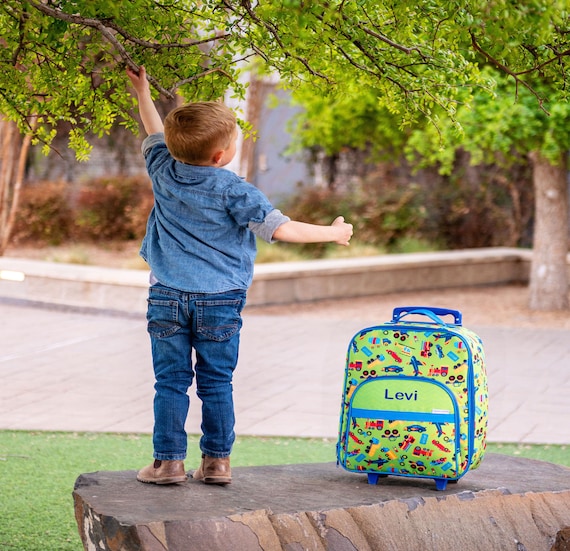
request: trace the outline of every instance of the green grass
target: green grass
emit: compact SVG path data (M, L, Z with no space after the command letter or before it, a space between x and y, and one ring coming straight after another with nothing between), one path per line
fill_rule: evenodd
M76 478L82 473L104 470L136 470L150 462L152 446L150 435L0 431L0 550L5 551L81 551L82 547L74 518L72 492ZM306 463L335 461L335 441L326 439L239 437L236 442L232 457L232 466ZM508 444L490 444L488 451L548 461L570 467L570 456L567 446L539 446ZM198 437L190 436L186 467L192 470L199 463Z

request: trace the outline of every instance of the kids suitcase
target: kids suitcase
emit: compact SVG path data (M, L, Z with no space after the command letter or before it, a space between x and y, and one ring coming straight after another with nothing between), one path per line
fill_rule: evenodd
M488 393L482 342L476 334L462 326L462 316L459 311L433 307L403 307L394 309L391 322L361 330L353 338L348 348L337 450L338 463L348 471L367 474L369 484L376 484L379 477L391 475L430 478L434 479L438 490L445 490L448 481L457 481L471 469L478 467L485 453L486 440ZM453 315L453 323L446 323L440 318Z

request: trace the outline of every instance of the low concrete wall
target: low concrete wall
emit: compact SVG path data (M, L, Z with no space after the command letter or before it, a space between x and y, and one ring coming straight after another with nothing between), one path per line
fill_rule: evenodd
M256 267L254 282L247 301L253 305L302 302L323 299L346 298L407 291L481 285L492 285L524 282L528 281L532 252L509 248L488 248L443 252L399 254L349 259L269 264L262 264Z
M144 270L127 270L59 263L45 262L24 259L0 257L0 297L5 299L79 308L108 310L131 313L145 312L148 286L148 273Z
M262 264L256 265L253 283L248 295L248 305L282 304L327 299L354 297L407 291L479 285L495 285L524 282L528 281L532 251L510 248L483 248L457 251L399 254L370 257ZM45 262L0 256L0 298L64 306L100 309L130 313L140 313L146 310L148 274L145 270L130 270Z

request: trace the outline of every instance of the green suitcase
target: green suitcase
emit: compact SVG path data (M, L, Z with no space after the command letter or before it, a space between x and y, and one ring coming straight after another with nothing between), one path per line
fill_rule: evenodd
M432 307L404 307L394 309L392 320L382 325L367 328L357 333L350 342L347 357L337 450L338 463L348 471L367 474L369 484L377 484L379 478L390 475L435 479L437 490L445 490L449 481L457 481L471 469L478 467L485 453L488 412L488 390L483 347L480 337L462 325L462 316L459 311ZM453 316L453 323L447 323L441 319L446 316Z

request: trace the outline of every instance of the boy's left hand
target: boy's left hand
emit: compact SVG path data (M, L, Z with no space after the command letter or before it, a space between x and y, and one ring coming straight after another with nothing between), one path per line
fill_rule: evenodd
M343 216L339 216L332 222L331 226L332 226L339 230L339 237L334 242L340 245L348 246L351 238L353 234L353 225L345 222Z

